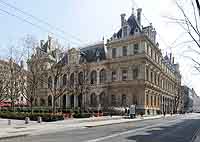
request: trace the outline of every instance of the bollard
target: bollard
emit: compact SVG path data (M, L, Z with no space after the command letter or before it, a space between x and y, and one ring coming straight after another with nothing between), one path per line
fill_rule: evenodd
M29 124L30 119L31 118L27 117L25 119L25 124Z
M37 120L38 123L42 123L42 117L39 116Z
M11 120L9 119L8 121L8 125L11 125Z

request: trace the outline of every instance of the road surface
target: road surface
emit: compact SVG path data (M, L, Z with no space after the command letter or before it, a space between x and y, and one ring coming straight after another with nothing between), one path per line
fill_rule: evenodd
M195 135L199 135L198 134L200 127L200 114L184 114L186 115L181 115L164 118L150 120L146 120L134 122L125 123L109 125L105 126L85 128L76 130L57 131L50 133L39 135L21 137L10 139L5 139L0 141L7 142L190 142L195 141Z

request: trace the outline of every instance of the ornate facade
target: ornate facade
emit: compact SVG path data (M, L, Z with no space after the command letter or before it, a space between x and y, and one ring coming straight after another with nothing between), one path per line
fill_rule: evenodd
M42 59L45 55L46 68L48 66L48 62L52 58L57 58L64 64L64 68L66 68L66 75L60 78L60 83L66 82L66 80L71 80L76 84L75 82L79 82L82 73L84 79L88 86L88 90L87 93L79 95L63 95L58 101L57 106L69 108L72 107L102 108L111 107L116 109L120 109L135 104L137 112L143 112L147 114L155 114L164 112L169 113L174 110L175 98L180 93L181 79L179 68L179 64L175 64L172 54L163 56L159 47L159 45L156 41L156 32L152 25L152 24L144 28L141 24L141 9L137 9L137 14L135 15L134 10L129 18L126 20L125 14L121 14L121 27L104 45L104 41L83 48L77 49L73 48L66 52L67 53L56 52L56 48L52 47L50 38L44 45L42 41L41 47L36 50ZM52 99L48 91L40 92L35 102L36 105L52 106ZM48 78L50 82L54 82L49 74Z

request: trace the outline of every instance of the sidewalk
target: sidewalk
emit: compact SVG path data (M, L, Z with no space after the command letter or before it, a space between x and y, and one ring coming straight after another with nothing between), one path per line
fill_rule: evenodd
M138 121L145 120L162 118L164 116L160 115L155 115L157 116L139 117L138 117L134 119L125 119L121 116L117 116L109 117L111 116L99 117L95 117L79 119L70 119L61 121L53 122L42 122L41 124L35 123L37 122L32 122L29 124L22 124L24 121L12 120L14 121L13 124L16 121L17 123L18 124L8 125L6 126L4 123L3 127L5 128L1 129L0 130L0 140L3 139L17 137L31 135L36 135L41 134L50 133L58 131L67 130L82 129L90 127L97 127L107 125L117 124L122 123ZM4 120L0 119L0 125L1 127L3 120L4 122L7 120ZM166 117L169 117L171 115L166 115Z

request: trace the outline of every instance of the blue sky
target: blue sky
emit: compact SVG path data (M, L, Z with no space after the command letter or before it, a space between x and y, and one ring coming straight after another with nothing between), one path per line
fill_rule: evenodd
M164 16L178 16L176 7L173 0L133 0L64 0L2 0L15 6L49 23L55 27L64 30L67 34L60 33L54 29L25 16L25 15L18 13L14 10L5 6L0 3L0 9L8 11L26 19L33 23L34 23L51 32L56 34L52 36L58 39L66 48L70 42L70 46L77 47L89 43L102 40L103 37L108 38L120 28L120 13L126 13L127 17L131 14L131 9L132 7L136 8L141 7L145 16L142 17L142 24L146 25L150 22L152 22L158 33L157 38L163 53L168 52L173 52L176 58L176 61L181 64L181 70L183 77L183 83L195 88L199 94L200 90L197 85L200 78L191 70L192 66L191 62L182 57L183 49L182 47L176 48L171 48L169 47L178 37L185 38L183 31L180 27L174 24L169 24ZM38 40L43 39L47 39L48 32L34 27L0 11L0 58L6 58L9 54L9 47L18 45L20 50L20 42L27 34L32 35ZM64 40L60 37L65 37L65 40ZM144 18L148 18L149 22ZM81 41L77 40L78 37Z

